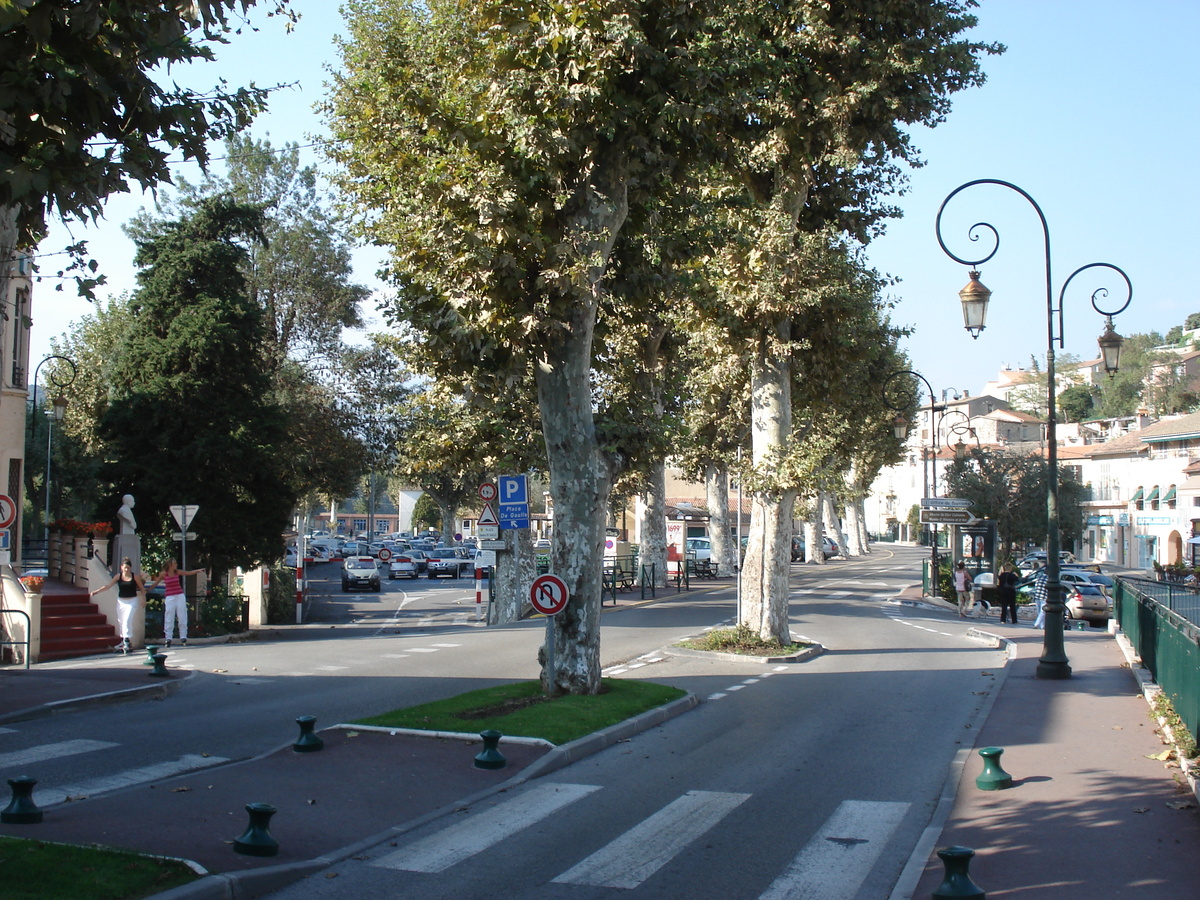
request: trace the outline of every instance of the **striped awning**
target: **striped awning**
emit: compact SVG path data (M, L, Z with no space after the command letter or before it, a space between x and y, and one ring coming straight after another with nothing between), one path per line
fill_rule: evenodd
M1162 500L1165 502L1175 500L1177 491L1176 490L1176 485L1171 484L1166 494L1163 495Z
M1155 485L1151 491L1149 495L1147 495L1145 499L1148 503L1159 499L1159 486Z
M1135 494L1131 499L1130 502L1137 502L1143 500L1143 489L1140 485Z

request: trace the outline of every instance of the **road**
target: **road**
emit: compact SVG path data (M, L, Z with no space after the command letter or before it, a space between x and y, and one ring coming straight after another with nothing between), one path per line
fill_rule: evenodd
M793 568L792 632L820 641L829 652L807 663L778 665L672 656L660 648L733 618L732 596L698 591L605 611L601 635L605 675L668 682L696 693L701 706L671 722L446 821L438 821L336 867L337 878L308 879L276 894L281 899L371 895L416 897L629 898L886 898L926 826L952 758L970 732L1002 658L965 638L966 624L946 615L897 606L887 600L916 579L923 552L887 547L864 559ZM157 766L249 757L294 740L296 715L316 715L320 726L512 679L535 679L541 622L494 629L452 623L474 585L422 581L389 584L381 596L336 597L286 640L186 648L171 660L200 674L168 700L24 723L4 740L30 751L84 736L100 745L57 760L40 756L39 802L52 790L103 783Z

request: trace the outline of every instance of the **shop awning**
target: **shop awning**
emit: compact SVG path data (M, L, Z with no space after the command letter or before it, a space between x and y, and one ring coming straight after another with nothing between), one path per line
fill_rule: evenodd
M1131 499L1130 502L1137 502L1143 500L1143 489L1140 485L1135 494Z
M1192 537L1186 542L1191 545L1195 545L1200 544L1200 536L1196 537Z
M1149 495L1145 497L1146 502L1151 502L1159 499L1159 486L1155 485L1152 489Z
M1173 501L1176 497L1176 485L1171 484L1166 494L1163 495L1162 500L1165 502Z

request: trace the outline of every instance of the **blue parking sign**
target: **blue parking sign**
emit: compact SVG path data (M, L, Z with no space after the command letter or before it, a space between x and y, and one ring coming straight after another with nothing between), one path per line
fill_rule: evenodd
M501 505L510 504L526 504L528 500L527 475L522 474L501 476L497 479L498 501Z

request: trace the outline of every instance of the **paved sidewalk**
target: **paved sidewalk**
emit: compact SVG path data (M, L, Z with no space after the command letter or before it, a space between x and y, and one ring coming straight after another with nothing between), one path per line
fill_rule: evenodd
M1002 627L994 617L976 622L977 637L1010 640L1014 658L997 675L997 689L984 702L977 745L960 751L937 811L890 900L929 898L944 874L935 848L958 844L976 850L970 874L992 900L1200 897L1200 824L1194 795L1172 764L1149 758L1165 749L1118 641L1100 629L1066 633L1073 679L1045 682L1033 676L1043 635L1026 625ZM472 763L482 743L347 729L324 729L324 750L296 754L289 743L261 757L47 808L39 825L0 825L0 834L82 843L100 843L193 860L213 875L158 897L171 900L259 895L311 874L428 820L574 761L689 708L697 701L691 698L562 748L502 742L507 769L480 770ZM136 655L114 662L111 658L0 671L0 722L13 722L88 702L112 702L180 688L187 675L156 680ZM246 803L274 805L271 833L280 844L279 856L263 858L236 854L230 845L247 827ZM983 765L976 750L989 745L1004 748L1001 764L1015 779L1010 789L985 793L974 786ZM35 765L27 771L0 771L0 779L37 774Z

